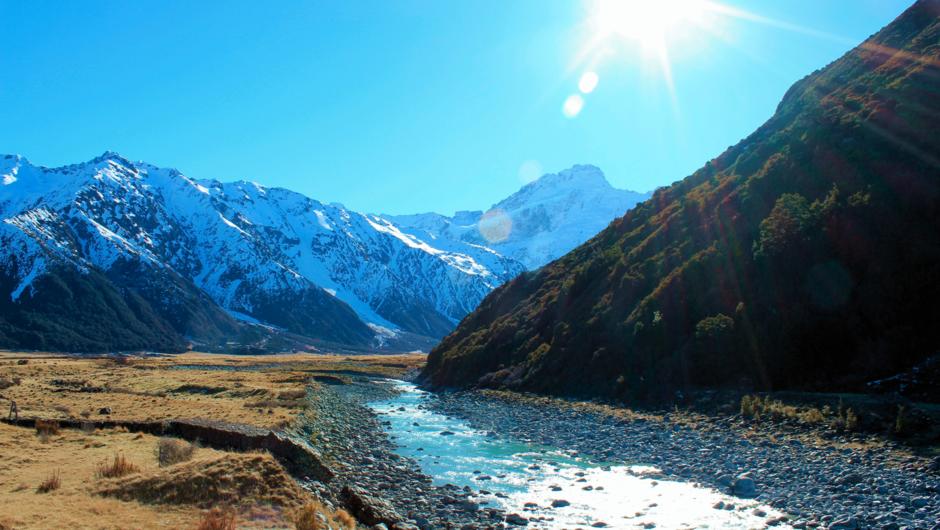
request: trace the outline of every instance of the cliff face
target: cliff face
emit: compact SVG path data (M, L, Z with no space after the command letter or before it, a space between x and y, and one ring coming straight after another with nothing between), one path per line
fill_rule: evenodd
M940 36L940 0L920 0L885 29L837 61L793 85L768 123L690 176L662 190L583 245L538 271L527 273L490 294L431 354L422 378L431 385L453 386L481 384L555 393L653 399L690 386L738 385L767 388L847 388L904 368L937 351L940 340L940 204Z

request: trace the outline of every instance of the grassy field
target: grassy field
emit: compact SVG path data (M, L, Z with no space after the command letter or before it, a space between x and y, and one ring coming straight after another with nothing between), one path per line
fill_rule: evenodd
M337 528L349 526L345 516L319 506L265 453L231 453L119 429L85 429L25 428L0 423L0 529L41 528L153 528L198 528L209 519L224 519L228 514L210 513L210 508L223 505L235 516L237 528L301 528L315 520L317 511L334 521ZM423 363L424 355L359 357L297 355L249 357L189 353L185 355L142 358L87 358L0 351L0 403L5 418L11 401L16 401L21 418L149 421L169 419L202 419L274 428L288 424L303 410L305 392L317 392L317 378L344 378L357 373L396 376Z

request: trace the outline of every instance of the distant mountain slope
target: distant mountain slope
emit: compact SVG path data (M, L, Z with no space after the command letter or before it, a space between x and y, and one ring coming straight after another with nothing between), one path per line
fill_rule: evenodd
M598 167L579 165L556 174L546 174L486 211L458 212L453 218L431 213L405 216L387 216L409 233L438 245L458 243L490 248L503 255L518 261L530 270L540 267L565 254L597 233L638 203L648 198L650 194L612 188Z
M478 242L477 228L453 240L405 228L391 218L357 213L336 204L325 204L291 191L244 182L225 183L191 179L178 171L130 161L110 151L88 162L59 168L38 167L19 156L0 157L0 300L0 346L60 349L180 349L193 342L199 348L226 349L234 342L284 346L282 341L269 342L271 335L290 334L293 345L328 344L359 348L424 349L449 332L489 291L525 270L522 263ZM607 213L565 214L571 238L582 237L621 213L614 205ZM518 235L513 241L522 246L526 244ZM61 293L54 301L47 292Z
M836 62L793 85L768 123L689 177L660 191L589 241L547 267L521 276L492 293L431 354L423 378L432 385L482 384L556 393L634 398L663 398L684 387L723 385L752 387L855 388L865 380L903 369L940 349L940 122L940 0L921 0L886 28Z

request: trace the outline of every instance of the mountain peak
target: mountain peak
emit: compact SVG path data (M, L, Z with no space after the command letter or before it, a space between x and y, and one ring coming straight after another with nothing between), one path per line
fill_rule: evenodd
M601 169L596 166L588 164L579 164L557 173L549 173L544 175L523 187L520 192L531 189L582 187L599 188L612 188Z
M129 166L133 166L133 163L118 153L110 150L106 150L105 152L91 160L90 163L94 164L107 161L112 161L124 165Z

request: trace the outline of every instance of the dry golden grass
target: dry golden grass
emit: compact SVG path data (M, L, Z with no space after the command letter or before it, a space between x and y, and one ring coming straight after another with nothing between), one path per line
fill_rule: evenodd
M90 420L112 419L119 420L207 419L254 425L267 428L284 425L295 417L303 405L308 380L314 376L348 371L393 376L420 365L424 359L423 355L345 357L333 355L232 356L194 353L156 358L113 360L30 354L27 365L17 364L26 354L0 352L0 377L21 382L3 390L3 397L17 401L20 416L50 419L82 418ZM199 369L172 369L180 365L197 366ZM222 371L220 367L234 368L240 371ZM101 414L104 408L110 409L110 414Z
M161 358L111 360L50 355L0 352L0 378L10 383L1 396L17 401L21 418L88 420L82 429L44 429L44 433L0 423L0 528L124 529L132 520L135 528L197 528L204 518L204 509L225 505L236 506L239 528L290 528L293 513L313 500L267 454L236 454L195 447L190 459L160 467L160 437L114 429L98 429L90 422L103 419L120 420L204 419L269 427L285 424L301 413L309 378L319 375L347 378L347 371L395 376L424 362L424 355L349 357L327 355L225 356L195 353ZM132 463L139 471L117 478L96 478L101 462L113 468L116 454L123 457L122 470ZM58 489L39 495L37 486L50 478L50 470L60 470ZM341 523L346 516L323 509L324 518ZM225 486L231 480L249 490L247 496ZM160 495L148 497L140 492L146 482ZM185 484L192 480L210 493L203 493ZM100 496L99 491L112 488L117 496ZM172 369L177 365L199 365L199 369ZM237 371L212 370L220 366L241 368ZM172 460L187 452L173 453ZM10 403L3 400L4 413Z
M45 420L41 419L36 421L35 428L38 435L47 436L58 435L60 432L60 426L58 422L54 420Z
M113 457L114 452L120 451L146 471L159 469L155 454L158 438L108 430L100 430L90 435L76 429L64 429L43 443L33 430L0 424L0 521L17 530L34 528L105 529L125 529L128 521L140 522L135 527L146 528L192 528L201 514L197 508L156 507L104 498L96 495L94 490L99 481L95 476L98 463ZM39 493L37 486L49 479L51 470L60 470L58 488L47 494ZM215 453L209 449L200 449L206 456Z
M167 466L190 460L195 452L196 446L186 441L175 438L167 437L162 437L158 443L157 456L159 462L161 466Z
M291 518L296 530L326 530L330 528L340 530L352 530L356 528L356 521L349 513L344 510L337 510L333 513L321 503L317 501L312 501L294 511Z
M136 465L130 462L123 453L117 453L111 462L106 461L99 464L96 470L96 476L99 478L115 478L122 477L126 475L139 472L140 468Z
M61 485L61 475L59 469L50 474L47 478L43 480L37 488L37 493L47 493L59 489Z
M198 530L235 530L237 517L234 512L228 511L224 511L218 508L214 508L206 513L196 528Z
M260 452L246 453L234 453L222 452L153 471L101 482L98 491L101 495L150 504L191 505L203 508L211 508L219 505L246 507L256 505L267 505L289 508L298 507L308 500L309 494L299 486L269 454Z

